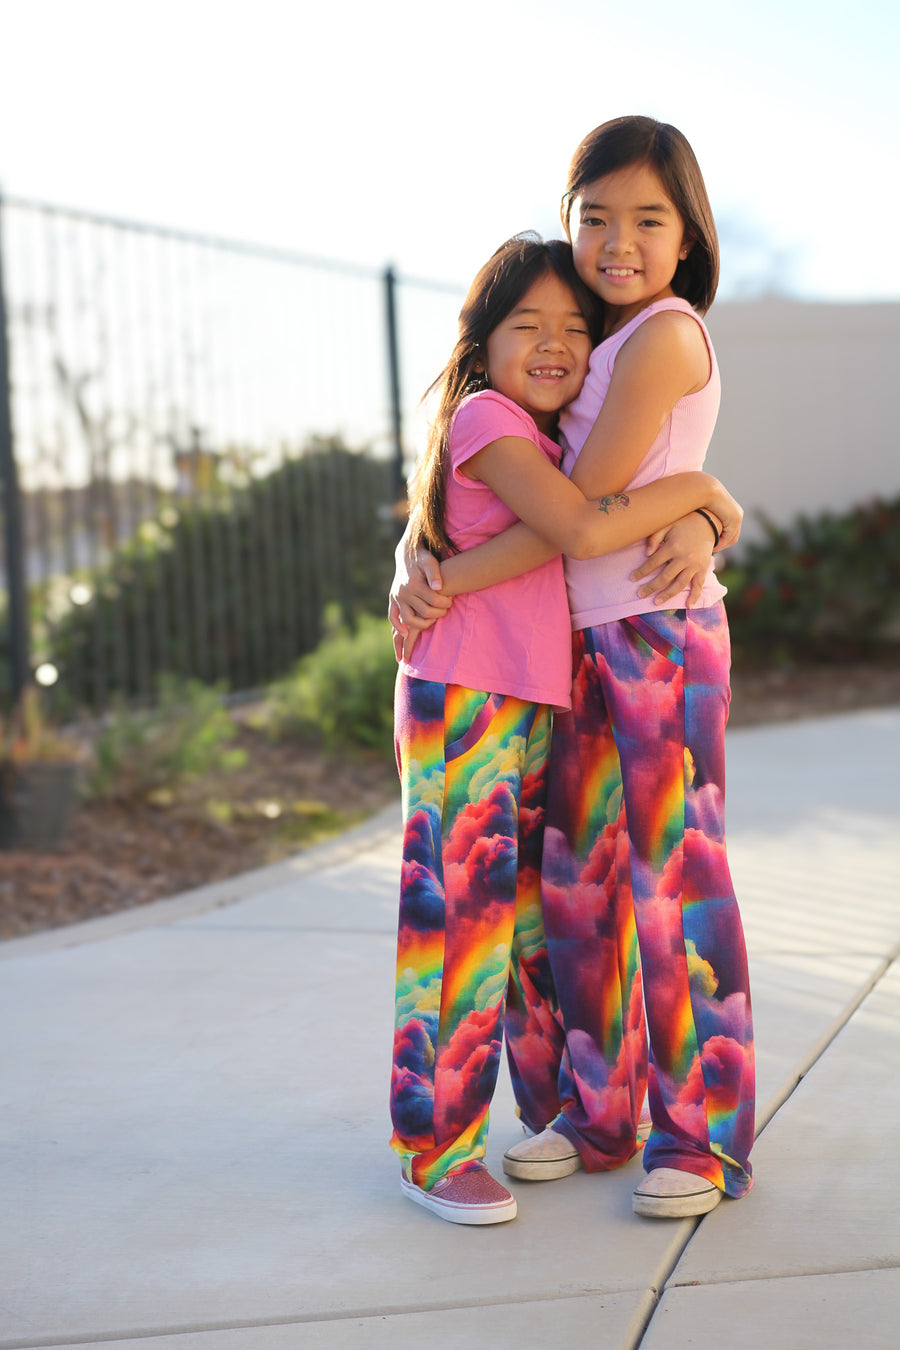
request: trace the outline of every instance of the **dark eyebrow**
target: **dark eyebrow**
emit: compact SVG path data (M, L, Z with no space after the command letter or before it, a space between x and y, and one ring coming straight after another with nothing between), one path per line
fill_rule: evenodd
M654 213L664 213L671 214L672 208L662 203L639 206L632 209L639 213L645 212ZM596 210L603 211L607 209L603 204L592 202L582 202L581 210Z

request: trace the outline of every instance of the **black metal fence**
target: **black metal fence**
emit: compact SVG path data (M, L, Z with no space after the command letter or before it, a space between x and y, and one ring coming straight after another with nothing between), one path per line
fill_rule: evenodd
M440 368L452 343L461 289L363 268L7 199L0 201L0 471L4 549L0 575L0 658L13 696L37 666L56 668L64 703L103 708L114 691L148 698L160 671L224 680L234 689L252 688L281 672L319 640L326 605L381 608L408 458L407 436L420 395Z

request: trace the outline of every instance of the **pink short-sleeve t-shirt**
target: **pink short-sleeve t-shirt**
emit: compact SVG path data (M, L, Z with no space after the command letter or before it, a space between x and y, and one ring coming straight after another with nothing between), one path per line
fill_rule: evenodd
M571 707L571 626L561 557L556 558L526 573L480 591L456 595L449 612L418 638L410 660L400 665L406 673L424 679L519 698L564 709ZM462 473L462 466L489 443L506 436L530 440L554 466L558 466L561 448L542 433L527 413L498 392L487 389L464 398L452 420L449 442L450 467L446 487L446 531L461 552L489 539L517 521L516 515L489 486Z

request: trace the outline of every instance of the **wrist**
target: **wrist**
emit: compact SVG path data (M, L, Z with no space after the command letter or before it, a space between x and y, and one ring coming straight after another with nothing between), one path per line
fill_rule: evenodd
M722 529L721 522L718 522L710 511L702 507L695 508L695 513L701 515L708 523L713 531L714 539L714 548L718 547L721 537Z
M461 566L456 560L460 555L454 554L441 562L441 573L442 583L441 594L451 598L467 588L458 584L458 575ZM457 584L454 585L454 575L457 575Z

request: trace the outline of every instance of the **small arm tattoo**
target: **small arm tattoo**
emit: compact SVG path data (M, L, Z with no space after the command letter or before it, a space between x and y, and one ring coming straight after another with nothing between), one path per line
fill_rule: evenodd
M607 515L614 510L627 508L630 503L627 493L617 493L605 496L597 500L598 509Z

